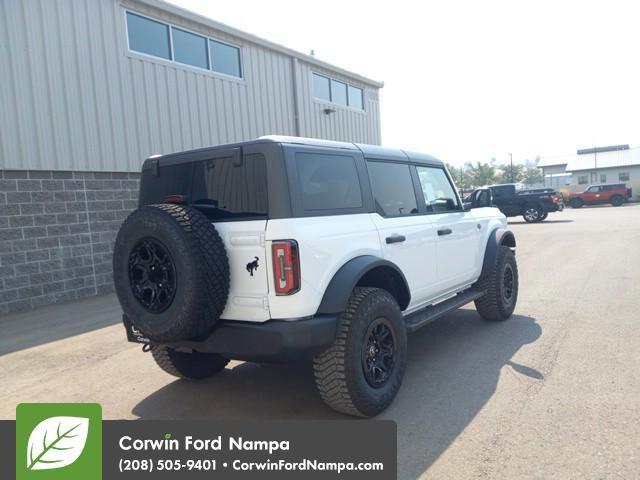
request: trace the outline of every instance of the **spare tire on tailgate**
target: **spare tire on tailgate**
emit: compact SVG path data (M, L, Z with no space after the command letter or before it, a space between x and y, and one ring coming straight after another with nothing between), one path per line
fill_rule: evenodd
M116 292L124 312L135 327L151 340L157 342L167 342L194 339L204 335L211 331L225 307L229 290L229 263L223 242L215 228L207 218L195 209L172 204L142 206L130 214L123 224L116 238L113 260L113 273Z

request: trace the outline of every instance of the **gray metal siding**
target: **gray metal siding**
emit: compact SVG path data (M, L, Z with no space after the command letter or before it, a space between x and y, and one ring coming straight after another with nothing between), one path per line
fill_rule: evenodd
M142 161L150 155L250 139L267 134L296 135L375 144L380 144L379 110L376 89L328 70L322 70L282 53L212 29L150 5L127 0L121 3L115 0L59 1L30 0L22 2L0 2L0 86L0 169L111 171L139 171ZM242 50L243 79L237 79L128 52L124 14L125 8L240 46ZM365 113L334 106L337 112L327 116L322 111L326 106L314 99L310 88L312 71L317 71L365 88ZM298 79L297 92L300 131L296 131L293 65Z

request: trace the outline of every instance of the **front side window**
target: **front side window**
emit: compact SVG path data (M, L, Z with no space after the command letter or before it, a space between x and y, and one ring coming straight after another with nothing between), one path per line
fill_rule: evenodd
M211 60L212 64L211 69L217 72L236 77L241 77L240 52L239 48L224 43L218 42L214 40L210 40Z
M594 193L600 191L600 188L597 186L592 186L587 189L587 193L588 192Z
M359 179L354 158L352 156L309 153L300 153L295 156L297 172L302 194L302 206L304 210L326 210L359 208L363 205Z
M619 181L629 181L629 172L619 172Z
M174 60L178 62L205 69L209 68L207 45L207 41L205 37L181 30L176 28L172 28Z
M171 55L169 29L168 25L128 12L127 13L127 27L129 44L129 48L134 51L170 60Z
M456 194L443 169L435 167L422 167L418 166L417 171L428 211L433 212L445 212L459 209Z
M401 164L369 161L367 164L377 211L381 215L385 217L391 217L409 215L418 213L417 202L409 166L405 164Z

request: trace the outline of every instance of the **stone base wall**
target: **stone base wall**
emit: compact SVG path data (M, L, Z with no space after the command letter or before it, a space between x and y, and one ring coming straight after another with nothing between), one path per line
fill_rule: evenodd
M115 237L122 222L137 205L139 173L40 171L20 171L0 170L0 315L26 310L42 305L62 302L113 291L112 274L112 254Z

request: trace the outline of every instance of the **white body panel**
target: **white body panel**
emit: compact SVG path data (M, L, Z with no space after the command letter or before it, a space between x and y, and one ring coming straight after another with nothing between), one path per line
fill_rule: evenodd
M328 284L339 269L351 259L364 255L373 255L393 262L403 272L411 290L411 303L404 313L410 313L422 307L439 301L471 285L479 278L489 234L497 228L506 228L507 222L503 214L496 208L480 208L465 212L384 218L377 214L363 214L281 219L261 221L220 222L215 224L224 241L229 259L231 276L230 294L222 319L261 322L271 319L294 320L312 316L316 313ZM275 296L271 251L271 241L293 239L299 244L301 287L297 293L287 296ZM385 238L396 234L406 236L405 242L387 244ZM258 257L258 267L251 276L246 265ZM437 229L450 228L453 234L438 237Z
M300 218L269 220L267 227L267 263L269 267L269 305L272 318L285 319L295 319L314 315L318 309L326 288L336 272L350 259L364 255L380 256L380 244L376 228L368 214ZM299 246L301 277L301 287L299 292L289 296L278 296L274 294L272 262L270 247L271 240L295 239Z
M224 242L229 261L230 273L230 290L226 306L220 318L229 320L265 321L270 318L268 301L267 297L269 289L267 277L268 273L265 260L265 238L266 220L255 220L253 221L225 222L218 222L214 224ZM258 266L254 271L252 276L246 266L257 258Z

